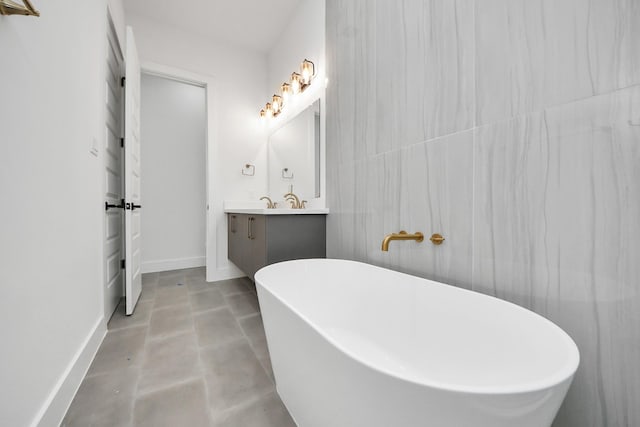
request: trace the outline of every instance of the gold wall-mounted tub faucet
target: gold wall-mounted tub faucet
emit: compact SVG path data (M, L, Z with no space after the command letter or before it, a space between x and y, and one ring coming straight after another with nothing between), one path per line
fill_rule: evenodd
M424 236L422 232L417 232L413 234L409 234L403 230L398 233L394 233L386 235L382 242L382 251L388 251L389 243L393 240L413 240L417 242L421 242L424 240Z

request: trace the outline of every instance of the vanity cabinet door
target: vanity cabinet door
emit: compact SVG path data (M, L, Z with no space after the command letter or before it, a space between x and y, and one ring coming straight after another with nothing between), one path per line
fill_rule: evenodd
M246 262L246 269L244 271L248 277L254 280L254 275L258 270L266 265L266 219L264 215L249 215L247 221L248 232L247 230L248 240Z
M288 260L312 258L326 258L326 215L312 215L276 215L269 217L266 234L267 238L267 258L265 265Z
M244 255L247 250L248 243L247 234L247 215L239 214L228 214L228 258L239 268L244 271Z

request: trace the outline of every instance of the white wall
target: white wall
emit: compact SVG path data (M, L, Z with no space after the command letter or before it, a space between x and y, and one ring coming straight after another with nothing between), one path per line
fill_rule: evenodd
M205 265L206 215L206 109L205 88L153 75L143 74L141 81L141 138L144 142L141 147L142 169L141 189L142 201L142 272L160 271Z
M3 294L0 300L0 334L2 341L0 378L0 425L23 426L34 424L56 425L64 414L105 331L103 316L101 229L104 212L101 194L102 152L96 157L89 153L92 140L104 147L104 93L107 5L105 0L86 2L62 0L54 2L38 2L41 18L14 16L0 18L0 42L2 77L0 81L0 197L4 204L0 216L0 278Z
M260 53L217 43L187 32L134 15L127 15L127 23L133 27L140 56L143 63L148 62L176 68L210 77L214 83L207 93L212 98L213 106L208 111L208 118L213 124L213 132L208 135L213 157L218 160L210 172L210 214L215 230L215 238L209 233L208 265L214 265L206 271L208 280L215 280L242 274L227 260L227 226L222 204L225 199L257 200L266 193L267 184L265 131L260 122L258 113L263 102L266 77L261 71L266 69L266 56ZM254 177L243 176L240 171L246 162L256 165L256 173Z
M302 0L299 4L275 45L270 50L268 56L268 74L267 91L263 104L267 102L270 97L280 89L281 84L289 79L292 72L299 71L300 65L305 58L314 62L317 73L324 75L325 63L325 0Z

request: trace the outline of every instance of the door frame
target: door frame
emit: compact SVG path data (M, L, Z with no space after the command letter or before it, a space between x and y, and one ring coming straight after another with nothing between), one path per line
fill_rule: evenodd
M222 233L226 234L226 219L223 209L223 201L220 197L219 187L223 181L220 175L218 166L217 139L217 112L219 108L217 93L217 85L215 77L196 73L182 69L146 61L141 61L141 73L152 75L199 86L205 88L206 132L206 165L205 170L206 214L205 261L206 271L206 281L221 280L241 276L239 270L225 258L221 260L219 255L227 252L218 247L217 236Z

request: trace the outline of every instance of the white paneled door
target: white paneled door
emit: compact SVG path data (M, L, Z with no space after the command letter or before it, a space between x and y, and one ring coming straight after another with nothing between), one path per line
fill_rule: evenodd
M125 160L125 249L126 254L125 281L126 315L132 314L141 293L141 214L140 179L141 175L140 148L140 64L131 27L127 27L126 54L125 107L125 140L124 144Z
M113 313L122 295L123 287L122 261L124 245L123 238L123 183L122 178L123 170L122 147L121 149L123 93L121 85L121 79L123 68L123 58L114 28L110 21L107 33L106 72L106 109L104 162L105 180L105 212L104 235L104 253L105 295L104 302L105 318L109 319Z

